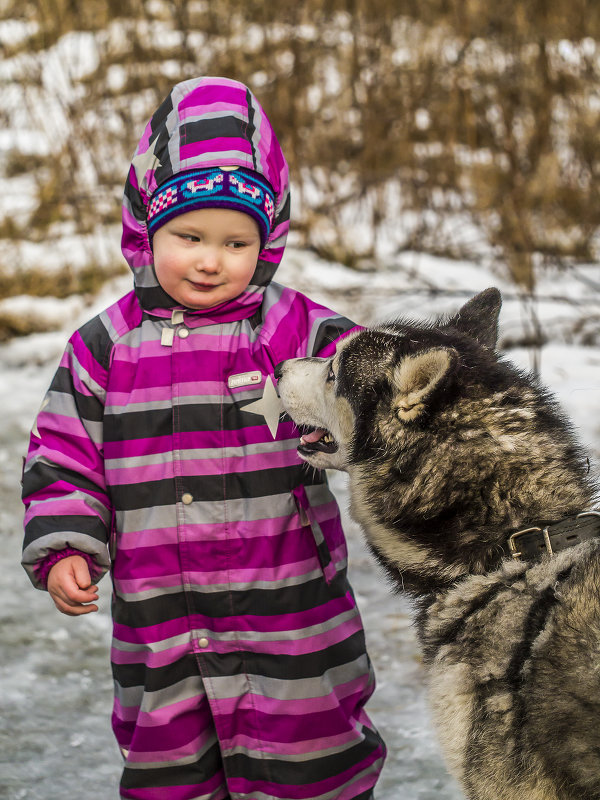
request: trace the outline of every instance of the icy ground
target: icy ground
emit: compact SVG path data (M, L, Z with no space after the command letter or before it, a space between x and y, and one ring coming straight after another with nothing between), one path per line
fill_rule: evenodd
M128 276L112 285L77 317L64 306L65 327L57 333L34 335L0 346L0 688L0 798L50 800L90 796L97 800L115 800L121 763L110 729L111 682L108 658L110 631L108 580L101 584L100 612L77 619L59 615L46 594L33 590L19 564L22 514L19 496L19 476L28 433L70 331L129 288ZM443 766L426 707L424 677L406 602L389 594L384 578L367 552L354 523L347 521L352 577L365 624L370 652L379 684L369 708L388 745L389 755L379 784L377 800L460 800L461 794ZM457 309L469 295L492 284L507 290L501 321L503 339L515 341L524 326L519 307L502 281L478 267L412 254L404 255L395 270L367 276L319 261L309 254L291 250L279 274L280 281L297 287L364 324L402 314L420 318ZM551 274L539 292L548 299L539 304L540 318L551 340L542 353L542 373L580 429L582 439L590 450L594 471L600 454L600 349L578 345L573 329L597 325L599 272L597 265L574 275ZM344 475L334 474L331 482L344 510L348 504ZM528 369L528 352L513 348L508 356Z

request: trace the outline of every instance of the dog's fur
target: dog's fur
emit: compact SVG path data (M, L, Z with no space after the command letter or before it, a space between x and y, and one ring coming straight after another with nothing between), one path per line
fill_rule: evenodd
M540 519L547 522L590 509L596 498L596 486L588 475L589 467L568 423L547 391L535 379L505 362L495 352L501 298L494 288L475 297L452 318L426 325L402 321L352 334L339 344L335 358L288 360L278 367L280 397L296 423L328 430L335 441L307 432L298 452L314 467L343 469L349 473L352 516L362 525L370 548L401 591L409 592L418 603L417 627L429 673L431 708L448 764L471 800L591 800L600 798L600 539L591 540L534 564L510 560L502 550L510 532Z

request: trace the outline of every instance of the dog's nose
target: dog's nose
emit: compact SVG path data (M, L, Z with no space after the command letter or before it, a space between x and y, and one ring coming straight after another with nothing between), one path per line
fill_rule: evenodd
M282 378L283 368L286 362L284 360L276 365L274 372L274 377L277 379Z

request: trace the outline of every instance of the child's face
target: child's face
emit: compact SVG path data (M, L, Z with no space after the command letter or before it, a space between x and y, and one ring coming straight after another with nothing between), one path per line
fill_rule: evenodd
M242 293L249 283L255 270L260 250L260 238L258 226L252 217L231 209L205 208L184 213L170 220L158 229L153 238L154 265L157 278L162 288L181 305L194 309L206 309L230 300Z

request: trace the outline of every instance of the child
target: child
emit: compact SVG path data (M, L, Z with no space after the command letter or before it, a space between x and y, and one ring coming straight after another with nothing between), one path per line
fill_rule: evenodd
M370 799L385 756L384 744L362 708L375 687L359 615L346 575L346 550L338 509L323 476L305 468L296 453L298 431L289 420L280 421L272 374L279 361L298 356L330 354L352 323L271 280L282 256L289 223L288 166L261 106L245 85L224 78L201 78L178 83L147 125L128 174L123 205L123 252L134 273L135 289L73 334L35 424L24 475L25 535L23 562L36 588L47 588L59 610L72 616L96 611L97 580L112 568L114 632L112 658L115 692L113 728L125 761L121 797L170 800L239 798Z

